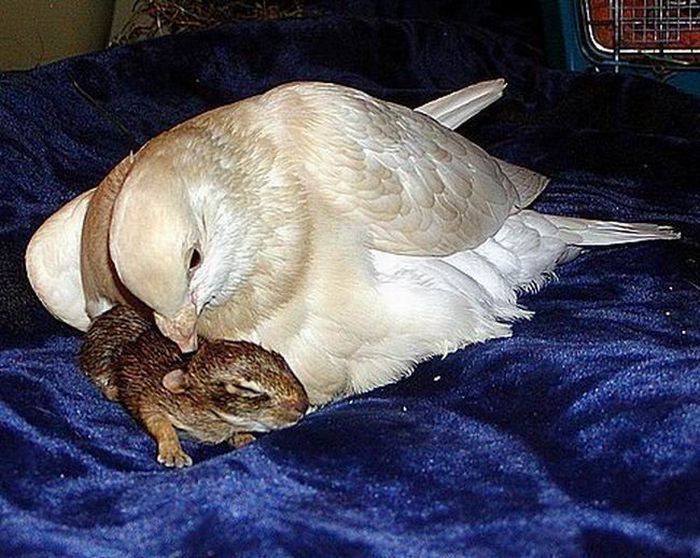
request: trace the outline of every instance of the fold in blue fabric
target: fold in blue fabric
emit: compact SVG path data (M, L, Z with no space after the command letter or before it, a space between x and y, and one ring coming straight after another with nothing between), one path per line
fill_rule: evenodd
M539 49L515 20L492 25L466 17L455 21L358 13L354 18L325 15L307 19L237 24L201 33L179 35L74 58L28 72L0 74L0 448L0 555L9 556L688 556L700 554L700 190L700 102L660 83L622 75L580 75L545 69ZM682 240L591 250L559 270L558 279L521 301L536 316L515 325L513 338L479 344L421 365L402 382L322 408L294 428L270 434L241 450L185 443L196 464L187 470L169 471L156 464L154 445L120 407L105 400L75 367L80 334L54 320L33 296L24 274L23 253L31 234L48 215L77 194L97 184L119 160L159 132L194 115L292 80L325 80L357 87L377 96L414 106L471 82L501 76L510 82L504 98L458 130L493 154L552 176L553 182L535 205L539 211L596 218L671 224L683 233Z

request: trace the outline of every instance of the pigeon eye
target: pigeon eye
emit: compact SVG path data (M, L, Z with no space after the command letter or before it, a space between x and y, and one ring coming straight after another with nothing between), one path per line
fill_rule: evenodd
M199 251L195 247L192 251L189 264L189 270L191 271L195 269L200 265L201 261L201 255Z

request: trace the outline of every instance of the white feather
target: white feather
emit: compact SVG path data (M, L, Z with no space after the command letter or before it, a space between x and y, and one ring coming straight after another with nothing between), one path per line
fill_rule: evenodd
M86 330L90 322L86 309L80 269L80 242L83 221L94 189L81 194L69 202L44 222L31 239L25 254L26 271L32 288L48 311L57 318L80 330Z
M456 91L425 104L414 110L427 114L448 128L455 129L467 120L477 114L502 97L506 84L504 78L477 83Z

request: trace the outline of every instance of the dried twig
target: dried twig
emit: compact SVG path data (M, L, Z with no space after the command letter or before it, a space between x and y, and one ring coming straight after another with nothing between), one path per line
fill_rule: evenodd
M210 28L223 23L246 20L268 20L301 17L303 13L303 0L250 0L246 1L206 0L136 0L132 9L132 15L122 29L110 43L115 44L122 44L174 33Z

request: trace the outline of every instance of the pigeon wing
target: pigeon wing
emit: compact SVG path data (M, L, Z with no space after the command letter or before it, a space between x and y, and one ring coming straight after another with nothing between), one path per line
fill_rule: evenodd
M322 111L315 111L308 128L314 138L305 156L307 171L320 190L323 200L344 216L367 227L371 247L396 254L419 255L446 255L477 246L497 231L519 201L517 193L497 162L481 148L427 116L402 106L375 99L355 90L348 89L329 97Z

